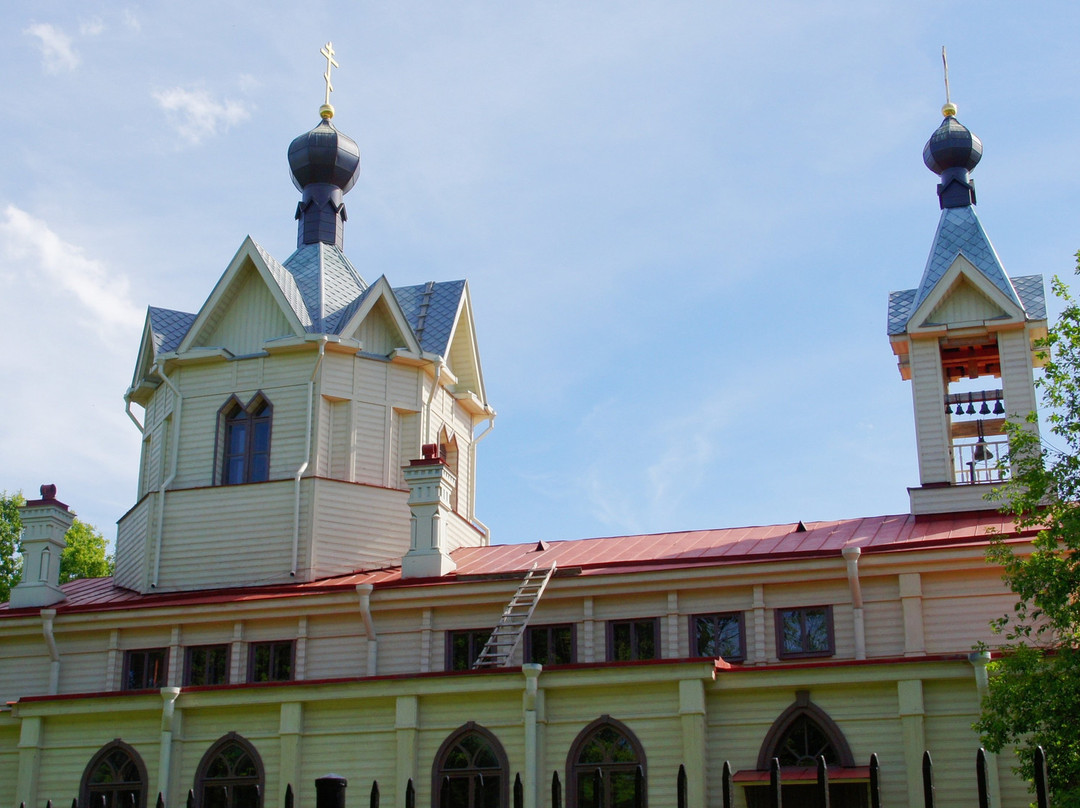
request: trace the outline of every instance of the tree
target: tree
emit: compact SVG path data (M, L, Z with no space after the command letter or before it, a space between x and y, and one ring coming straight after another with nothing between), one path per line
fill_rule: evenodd
M20 493L9 495L5 491L0 493L0 602L8 602L10 589L17 583L20 572L19 541L21 530L21 521L18 508L26 502Z
M60 558L59 582L64 583L77 579L112 575L114 560L106 554L106 544L102 533L92 526L76 517L71 527L65 534L66 546ZM19 538L23 527L18 508L26 503L21 493L9 494L0 491L0 602L8 602L10 589L18 583L21 572Z
M1039 744L1046 750L1054 806L1080 808L1080 735L1075 722L1080 713L1080 305L1057 277L1051 286L1066 308L1039 347L1047 359L1044 374L1038 382L1053 443L1039 439L1024 423L1008 425L1013 478L995 494L1006 503L1003 510L1012 514L1018 527L1039 529L1030 554L1018 556L1001 536L992 545L988 557L1003 566L1005 581L1019 598L1012 613L994 622L994 629L1006 637L1001 656L990 664L989 690L976 726L987 749L997 752L1007 745L1015 745L1020 759L1019 771L1027 779L1033 777L1033 752ZM1076 271L1080 275L1080 252Z

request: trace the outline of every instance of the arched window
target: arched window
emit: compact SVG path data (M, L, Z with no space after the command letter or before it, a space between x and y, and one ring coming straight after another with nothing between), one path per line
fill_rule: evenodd
M272 406L260 391L245 405L234 395L219 411L218 441L220 461L220 482L226 485L267 481L269 477L269 463L272 414Z
M141 758L133 747L117 739L104 747L93 757L84 771L80 787L79 804L93 808L146 808L147 782L146 770Z
M824 757L830 771L830 808L864 808L869 805L868 787L861 771L855 769L853 756L840 728L822 709L809 700L809 691L797 691L795 702L778 717L766 735L759 752L757 770L767 772L773 758L778 758L781 767L782 799L784 804L818 808L820 804L814 789L818 757ZM765 808L769 805L767 791L762 784L746 787L746 801L748 808Z
M444 425L440 430L439 441L440 455L448 468L454 476L455 483L451 491L451 510L458 512L458 492L460 485L458 480L459 470L459 457L458 444L456 435L452 435Z
M642 808L646 805L645 790L646 761L643 748L633 733L623 724L605 715L593 722L580 733L571 748L567 763L568 782L567 786L568 808Z
M433 794L438 798L432 802L440 808L506 808L509 804L509 765L504 751L498 739L489 731L470 721L445 740L436 756L433 771Z
M264 783L264 772L261 760L254 747L245 739L235 733L231 733L214 744L203 757L196 772L195 787L198 808L261 808Z

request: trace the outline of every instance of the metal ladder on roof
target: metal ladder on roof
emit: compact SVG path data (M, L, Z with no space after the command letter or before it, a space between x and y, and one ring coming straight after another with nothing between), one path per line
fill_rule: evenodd
M556 565L553 561L549 568L538 568L538 563L534 563L518 587L473 665L472 669L507 667L542 594L556 569Z

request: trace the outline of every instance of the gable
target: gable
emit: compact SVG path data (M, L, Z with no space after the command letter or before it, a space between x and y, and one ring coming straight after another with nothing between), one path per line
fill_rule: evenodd
M964 275L960 275L921 325L958 323L1008 318L1008 314L1005 310L972 284Z
M384 297L379 297L350 336L360 342L363 351L380 355L387 355L396 349L408 347L409 343L399 327Z
M266 340L294 334L294 330L277 301L253 263L248 258L219 300L211 313L187 347L224 347L236 356L258 352Z
M447 355L447 365L458 381L457 392L470 391L482 400L484 399L480 370L479 359L473 334L471 312L468 306L464 306L453 333Z

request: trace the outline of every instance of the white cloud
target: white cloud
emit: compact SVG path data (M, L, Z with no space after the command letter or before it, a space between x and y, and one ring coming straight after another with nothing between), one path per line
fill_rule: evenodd
M218 100L205 90L189 90L178 87L154 92L153 96L183 138L194 146L206 138L226 130L248 118L250 113L246 105L241 102L225 99Z
M125 25L129 30L137 32L141 30L141 23L133 11L129 8L124 10L123 15L123 21Z
M74 50L71 37L60 29L50 24L44 23L36 23L25 29L24 33L38 38L43 58L43 68L50 73L58 73L64 70L74 70L78 65L80 60L78 54Z
M79 32L80 36L95 36L100 34L105 30L105 26L103 22L100 18L93 18L80 23Z
M46 314L60 292L65 293L80 304L80 321L108 331L116 327L125 328L138 327L143 319L143 312L130 299L126 277L110 277L105 267L98 261L86 257L80 248L65 241L45 223L13 205L7 205L0 220L0 253L8 272L0 277L4 285L21 282L45 292L45 296L38 301L42 314Z

